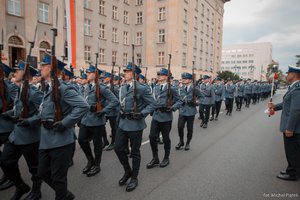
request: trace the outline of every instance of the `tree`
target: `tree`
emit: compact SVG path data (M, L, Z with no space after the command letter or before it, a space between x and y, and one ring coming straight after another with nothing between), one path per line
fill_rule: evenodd
M239 80L240 78L239 76L230 71L224 71L220 72L221 71L217 72L218 76L222 79L227 80L229 78L233 80Z

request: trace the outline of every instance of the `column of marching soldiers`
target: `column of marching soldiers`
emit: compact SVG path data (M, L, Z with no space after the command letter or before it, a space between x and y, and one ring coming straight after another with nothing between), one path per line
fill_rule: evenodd
M241 111L243 104L246 108L268 98L271 93L271 83L246 80L240 80L233 83L233 80L222 80L218 77L213 80L210 76L204 75L201 80L195 81L194 71L182 73L180 80L175 80L171 73L171 55L169 55L169 63L167 67L159 70L156 78L148 82L146 77L142 73L141 68L132 62L125 67L122 76L114 70L115 62L111 72L105 72L97 68L98 53L96 59L95 66L91 65L76 78L73 73L63 62L56 59L55 52L55 38L56 34L54 29L53 45L51 54L46 54L38 70L32 67L29 62L33 41L26 61L21 61L12 69L1 62L0 73L1 98L0 103L0 145L4 146L1 155L1 166L4 175L1 179L0 190L6 189L14 185L16 189L11 199L20 199L27 193L26 199L41 199L41 184L45 181L55 192L55 199L74 199L75 197L67 187L67 173L69 168L73 163L76 137L75 132L75 126L79 126L78 142L86 157L87 163L82 171L88 178L100 173L102 150L114 150L124 170L124 175L119 181L120 186L126 185L126 191L133 191L138 185L138 177L141 159L140 151L143 131L146 127L145 119L148 115L152 116L150 132L149 136L153 157L146 167L150 169L156 166L165 167L169 165L169 158L171 147L170 134L174 112L178 110L179 114L178 123L178 129L179 143L175 146L176 150L189 150L193 134L194 119L199 111L200 127L207 128L209 121L218 120L222 103L225 102L227 116L231 116L236 102L236 111ZM21 177L21 173L18 167L20 156L24 157L31 175L32 187L28 186ZM164 158L160 161L158 154L158 142L164 143ZM111 129L111 143L108 142L105 124L109 122ZM184 127L188 128L187 133L184 137ZM160 133L164 140L160 142ZM132 165L128 162L132 158ZM134 44L132 54L134 56Z

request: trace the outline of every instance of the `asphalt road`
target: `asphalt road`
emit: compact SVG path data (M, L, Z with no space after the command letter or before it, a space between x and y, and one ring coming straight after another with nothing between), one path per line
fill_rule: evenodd
M224 115L224 109L218 120L210 123L208 129L200 129L200 121L196 119L194 126L194 134L191 145L191 151L176 151L174 147L178 143L177 127L177 112L175 115L171 135L172 147L169 166L165 168L146 169L146 165L152 158L150 146L148 141L149 127L144 131L143 144L141 148L142 158L138 189L128 194L123 187L118 187L118 181L123 174L123 170L114 152L103 152L101 167L102 171L94 177L88 178L80 172L86 164L86 160L81 149L77 146L73 167L69 171L69 189L76 195L76 199L83 199L90 200L99 199L104 200L108 199L117 200L137 199L156 200L162 199L167 200L181 199L190 200L198 199L209 200L250 200L275 198L280 199L300 199L300 182L289 182L278 180L275 176L286 167L286 162L283 147L282 134L278 131L279 126L280 112L270 118L264 114L267 101L248 108L243 108L241 112L234 111L232 117ZM47 200L54 199L54 192L44 183L42 189L43 199ZM20 161L20 168L25 181L30 184L30 176L22 157ZM15 189L0 191L0 199L9 199ZM274 102L280 102L283 91L275 96ZM159 158L163 158L163 145L160 145ZM148 116L147 120L149 125L151 120Z

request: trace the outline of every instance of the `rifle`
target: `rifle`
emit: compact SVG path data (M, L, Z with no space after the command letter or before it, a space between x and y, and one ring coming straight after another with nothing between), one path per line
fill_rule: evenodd
M192 96L192 102L195 106L197 102L196 99L196 91L195 93L196 89L195 76L194 69L195 69L194 65L195 61L192 61L193 66L192 67L192 77L193 89L192 93L193 91Z
M114 91L114 72L115 62L113 62L112 65L111 75L110 84L110 89L113 93Z
M147 84L147 75L148 67L146 67L145 76L145 81Z
M133 109L134 114L137 114L138 112L138 106L137 95L136 82L137 78L136 80L136 74L135 72L136 70L134 62L134 50L135 46L136 45L132 44L132 63L133 79L133 100L134 100L133 104L134 110Z
M99 52L95 53L96 57L95 68L95 84L96 92L95 90L96 94L96 110L97 114L99 111L100 113L102 109L101 100L101 96L99 82L99 72L97 67L98 63L98 61L99 53L97 53Z
M172 57L170 53L169 56L168 71L167 86L167 93L166 106L167 108L171 108L173 103L171 93L171 74L170 69L171 61L171 57Z
M51 63L52 68L51 73L51 79L53 88L52 97L52 101L54 102L55 108L54 122L61 121L62 119L62 110L60 102L59 93L59 86L60 84L58 78L59 71L58 68L57 59L55 55L55 43L57 35L58 13L58 8L56 8L56 27L54 27L51 29L53 32L53 41Z
M9 106L8 101L6 95L6 88L4 78L5 80L5 76L2 64L2 50L4 49L3 36L4 38L3 28L1 33L2 37L1 36L0 53L0 95L2 103L2 108L1 113L6 112L8 110Z
M120 89L121 86L121 73L120 75L121 66L119 66L118 69L119 80L118 83Z
M26 64L25 68L25 72L23 76L23 82L21 88L21 92L20 99L22 103L23 107L20 116L21 119L24 119L29 117L29 110L28 97L28 93L30 77L30 60L31 56L32 48L34 48L35 41L36 37L37 29L37 24L36 26L33 41L29 41L30 46L28 55L27 56Z

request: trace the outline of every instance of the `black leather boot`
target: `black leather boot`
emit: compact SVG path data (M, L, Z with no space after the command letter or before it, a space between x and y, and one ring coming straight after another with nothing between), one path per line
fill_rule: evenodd
M22 196L30 191L30 187L26 184L24 183L22 183L18 185L17 184L15 192L13 196L10 200L17 200L21 199Z
M37 183L33 183L31 192L23 199L25 200L40 200L41 198L41 182L35 182Z

